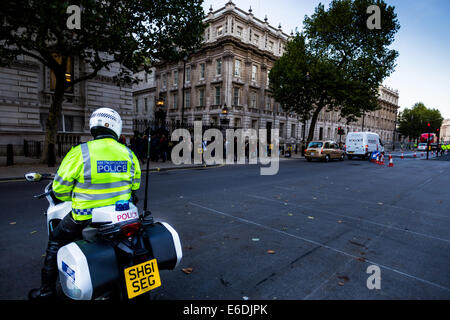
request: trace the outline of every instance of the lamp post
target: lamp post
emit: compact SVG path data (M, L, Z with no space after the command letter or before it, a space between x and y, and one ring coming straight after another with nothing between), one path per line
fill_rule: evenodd
M396 111L394 122L393 140L392 152L393 151L395 151L395 140L396 130L397 120L398 114Z
M185 78L186 70L186 63L188 59L188 57L186 54L183 58L183 76L182 95L182 108L181 123L181 127L183 127L184 123L184 117L185 99L185 88L186 76Z

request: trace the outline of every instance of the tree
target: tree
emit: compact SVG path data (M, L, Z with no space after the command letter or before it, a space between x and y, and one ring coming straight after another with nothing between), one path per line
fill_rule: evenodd
M354 121L364 112L377 110L378 89L383 80L393 72L398 54L395 50L389 49L399 28L399 24L393 7L387 6L385 2L380 0L376 2L382 16L381 29L370 30L367 26L367 8L373 4L371 0L332 0L328 10L320 3L313 15L304 19L304 34L295 36L290 42L303 42L304 45L288 45L285 54L291 56L290 60L293 64L291 69L300 69L303 76L282 76L283 71L274 72L278 67L287 72L286 67L280 67L284 62L280 58L275 64L271 71L275 74L270 79L276 84L272 87L274 91L281 86L287 90L292 85L283 80L295 78L302 83L295 84L296 88L304 88L303 92L308 95L300 109L297 105L289 106L287 101L281 103L287 108L300 114L309 114L311 118L311 124L307 141L313 140L315 125L321 110L333 111L339 111L341 116L349 121ZM305 71L309 76L304 78Z
M92 0L65 1L57 0L33 1L29 0L5 0L0 3L0 19L3 24L0 33L0 63L8 65L19 55L25 55L33 58L42 63L54 73L55 85L47 122L43 156L46 157L48 145L56 143L56 135L65 91L77 84L96 77L101 69L109 70L113 64L120 64L120 71L114 78L118 85L129 85L137 81L133 75L142 67L149 72L152 63L162 58L167 59L178 58L169 54L173 46L189 49L200 45L204 28L203 23L204 14L201 5L203 0L140 1L136 0L125 1L117 0L102 1ZM78 58L87 65L77 78L66 78L67 62L73 58ZM71 15L67 13L69 5L77 5L81 10L81 24L79 29L68 29L68 20Z
M422 102L418 102L410 109L407 108L400 113L399 120L399 133L410 138L410 139L417 140L422 133L436 133L441 126L444 119L441 115L440 111L436 109L428 109ZM431 125L428 128L428 122Z
M270 82L270 86L274 99L281 104L284 111L297 113L304 123L311 118L312 123L316 122L320 112L325 106L331 102L329 93L336 90L336 84L339 80L337 79L338 75L333 65L326 59L322 56L315 55L309 48L303 35L297 33L287 44L285 52L281 58L276 61L269 74ZM311 125L309 134L308 141L312 140L311 133Z

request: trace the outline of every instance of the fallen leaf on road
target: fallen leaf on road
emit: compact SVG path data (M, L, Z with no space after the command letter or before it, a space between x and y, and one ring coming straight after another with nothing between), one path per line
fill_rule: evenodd
M366 259L362 257L358 258L357 260L362 262L366 262Z
M182 270L185 274L189 274L193 272L193 268L183 268Z
M383 203L381 202L376 203L379 205L383 205Z
M312 198L315 200L317 200L317 198L315 197Z
M339 286L344 286L344 282L339 282L339 284L338 282Z
M10 222L10 225L15 225L17 223L15 222Z
M251 238L253 239L251 240L256 242L260 240L259 238Z
M275 251L273 250L268 250L267 253L270 254L275 254Z
M340 223L344 222L341 220L336 221L339 223Z
M293 214L292 213L288 213L288 216L293 216Z
M33 234L37 232L38 231L34 231L30 232L30 234Z
M309 219L313 220L315 218L312 216L308 216L308 220Z
M243 296L243 300L248 300L249 298L247 296Z

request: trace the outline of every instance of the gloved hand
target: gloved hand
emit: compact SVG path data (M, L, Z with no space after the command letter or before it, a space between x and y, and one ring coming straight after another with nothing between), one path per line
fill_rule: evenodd
M132 191L132 201L134 205L137 205L139 200L137 195L135 191Z

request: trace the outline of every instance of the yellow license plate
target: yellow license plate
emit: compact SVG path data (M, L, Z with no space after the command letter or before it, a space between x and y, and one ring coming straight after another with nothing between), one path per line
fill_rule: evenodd
M157 264L156 259L154 259L125 269L124 271L125 275L125 279L128 296L129 300L130 299L154 289L161 286L161 282L158 268Z
M352 154L355 152L352 151L350 151L346 153Z

